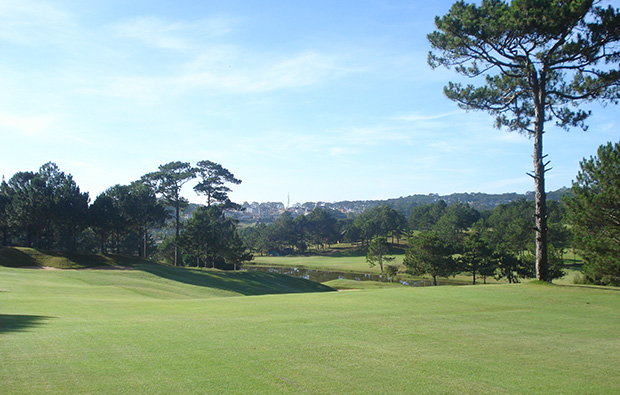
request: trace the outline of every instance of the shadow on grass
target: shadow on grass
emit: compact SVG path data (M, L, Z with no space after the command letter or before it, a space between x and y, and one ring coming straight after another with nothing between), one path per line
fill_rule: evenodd
M598 290L609 291L620 292L620 287L608 286L597 285L579 284L555 284L553 285L557 285L561 287L566 287L581 288L594 289Z
M12 267L33 266L38 266L38 261L28 254L15 248L4 247L0 247L0 266Z
M565 260L564 264L564 268L578 271L582 271L583 269L583 264L582 262L576 263L567 263Z
M23 248L1 247L0 252L0 266L19 267L38 267L49 266L62 269L76 269L116 267L131 268L149 273L165 279L191 285L218 289L233 292L244 295L261 295L270 294L319 292L334 291L332 288L307 280L274 273L263 273L239 271L224 271L197 269L191 269L159 265L140 258L115 255L67 253L50 251L42 251L29 248Z
M234 292L247 296L254 295L293 293L326 292L335 290L327 286L307 280L279 274L259 272L233 271L223 271L180 268L148 264L146 265L138 265L134 268L166 279L191 285L211 288Z
M14 315L0 314L0 334L7 332L16 332L25 331L29 329L38 327L44 324L48 320L53 317L40 316L24 315Z
M332 257L357 257L366 256L366 250L363 248L356 248L354 249L345 249L339 250L335 249L330 251L322 252L318 252L313 255Z
M110 254L86 254L73 253L69 254L65 254L71 261L83 268L92 268L110 266L123 266L130 267L146 263L148 261L142 258L138 257Z
M24 247L0 247L0 266L11 267L40 267L47 266L64 269L76 269L91 268L111 266L132 266L148 262L141 258L136 257L110 254L89 254L41 250Z

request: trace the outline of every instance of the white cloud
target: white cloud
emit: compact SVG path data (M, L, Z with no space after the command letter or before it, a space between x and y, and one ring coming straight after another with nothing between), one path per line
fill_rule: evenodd
M153 103L170 93L171 80L166 78L148 77L115 76L102 79L95 82L98 86L92 84L86 87L76 88L75 93L82 94L100 96L105 96L133 101L139 103Z
M110 29L116 37L136 39L154 47L172 50L185 51L194 51L204 46L203 40L222 36L233 31L235 26L239 23L238 19L223 16L199 20L194 22L186 21L169 21L151 16L142 16L133 19L124 21L110 26Z
M99 86L79 88L77 92L134 100L138 102L152 102L162 99L167 99L175 95L196 91L204 91L208 94L218 93L237 94L249 94L301 88L336 78L344 72L337 65L337 60L329 56L311 52L306 52L282 58L279 62L263 59L246 60L250 63L242 68L225 67L222 60L202 71L186 70L178 74L149 75L141 76L117 75L95 81ZM242 59L241 54L227 54L232 63L237 63L234 59Z
M422 114L418 112L413 113L409 114L400 115L392 117L393 120L418 123L418 122L431 121L457 115L461 115L462 111L452 111L439 114Z
M401 144L412 145L414 142L415 134L399 125L374 125L363 127L353 127L332 131L330 133L332 137L332 144L345 145L374 146L389 144L396 142Z
M43 135L48 131L49 131L55 119L51 116L40 115L34 116L24 116L4 113L0 113L0 129L6 132L12 132L24 136L31 137L35 137Z
M313 51L303 51L296 54L288 54L272 56L266 55L258 55L240 48L223 47L199 56L190 65L186 73L176 79L179 84L189 89L199 88L224 90L233 93L256 93L299 88L321 83L340 76L348 72L340 64L338 57Z
M47 2L32 0L22 0L18 1L4 1L0 3L0 40L5 40L16 44L25 45L36 46L66 37L67 32L73 25L73 18L71 14L54 6Z

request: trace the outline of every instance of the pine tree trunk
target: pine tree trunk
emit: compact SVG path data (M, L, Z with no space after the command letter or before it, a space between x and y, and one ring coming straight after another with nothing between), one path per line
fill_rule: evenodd
M175 204L176 212L176 221L174 245L174 266L178 266L178 244L180 229L180 203L178 195L176 198L176 206Z
M547 214L546 203L545 180L545 167L543 151L543 140L544 108L537 109L535 131L534 153L533 157L534 161L535 198L535 220L536 242L536 263L535 270L537 279L543 281L549 281L548 276L547 237Z
M143 258L147 259L148 237L148 225L146 224L144 224L143 233Z

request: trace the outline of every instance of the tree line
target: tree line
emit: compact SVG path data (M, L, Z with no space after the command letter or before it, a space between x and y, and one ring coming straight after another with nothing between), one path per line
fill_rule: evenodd
M410 272L416 275L429 274L435 277L446 277L463 272L471 272L475 283L477 276L505 278L510 282L516 282L521 278L532 277L534 273L533 259L534 241L532 236L534 223L534 202L522 199L501 205L492 210L477 211L467 203L460 202L449 205L442 200L435 203L414 206L406 217L388 206L372 208L355 217L349 217L338 211L318 207L307 215L301 214L293 218L289 212L285 212L272 224L260 224L242 229L240 233L247 246L255 253L277 255L305 253L309 248L324 249L335 243L345 242L357 244L361 253L367 253L367 260L371 266L378 264L383 272L385 262L390 262L391 252L406 250L405 264ZM564 219L564 206L558 202L549 202L550 248L552 256L553 279L562 276L561 264L564 251L570 246L571 236Z
M51 162L45 164L36 172L19 172L0 184L0 233L3 246L23 246L55 251L115 253L158 258L176 265L192 265L217 267L236 266L241 262L250 259L238 235L235 221L225 217L224 210L237 207L228 197L229 188L226 184L242 183L232 173L219 164L204 159L193 166L187 162L171 162L127 185L114 185L97 196L91 205L88 193L81 191L71 175L61 171L57 165ZM180 193L182 185L195 178L200 179L194 188L195 192L206 197L206 206L198 209L190 220L183 224L180 218L181 211L189 203ZM173 226L172 233L165 225L171 217Z
M293 218L290 212L285 212L272 224L259 223L241 230L240 234L246 245L253 253L277 255L303 253L312 247L324 249L335 243L346 242L357 244L371 266L378 265L390 275L396 274L389 255L397 250L405 250L404 264L408 272L415 275L429 274L436 282L438 277L448 277L458 273L470 273L474 284L480 277L484 282L489 276L515 283L524 278L536 277L536 203L522 198L505 204L501 204L490 210L478 210L463 202L458 202L448 205L444 200L414 206L406 216L387 205L374 207L352 217L332 208L318 207L307 215L301 214ZM620 143L608 143L598 148L598 155L583 160L580 164L581 168L571 189L558 201L546 201L546 213L548 264L548 280L563 276L563 257L568 248L578 253L583 260L584 282L606 285L620 285ZM403 247L402 238L408 241Z
M253 226L243 228L240 232L241 236L248 247L254 253L263 254L282 255L304 253L310 248L325 249L332 244L343 242L359 243L363 246L367 246L375 235L382 235L396 240L402 237L406 229L406 220L403 215L386 205L382 207L377 206L367 210L356 216L347 216L339 211L328 208L318 207L306 215L301 213L294 218L290 212L286 211L271 224L259 223Z
M46 163L36 172L19 172L0 184L0 236L2 246L25 246L48 250L114 253L156 258L176 265L236 268L255 254L303 254L311 248L326 250L331 244L343 242L356 243L369 263L391 271L390 254L395 248L405 252L404 264L411 274L430 274L434 279L464 272L471 273L473 282L492 276L513 282L535 275L535 203L521 199L486 210L478 210L465 203L459 202L449 205L442 201L414 206L406 216L387 205L374 207L354 217L329 208L318 207L307 215L294 216L285 211L274 223L240 227L237 221L225 215L225 210L240 208L228 198L229 184L240 184L231 172L214 162L200 161L195 167L185 162L171 162L127 185L115 185L98 195L91 205L88 193L81 191L71 175L62 172L55 163ZM599 148L597 155L584 160L570 191L561 202L547 202L549 278L562 276L562 258L568 247L576 251L583 257L585 280L591 283L620 286L620 143L609 143ZM179 194L181 186L197 176L200 180L193 189L207 198L206 205L199 207L187 221L181 221L180 213L189 202Z

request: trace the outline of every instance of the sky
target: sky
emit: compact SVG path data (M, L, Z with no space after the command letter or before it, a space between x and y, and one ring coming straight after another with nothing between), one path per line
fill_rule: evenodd
M425 36L434 30L434 16L446 14L454 1L349 0L282 1L126 0L0 0L0 175L7 180L20 171L37 171L43 163L54 162L94 199L114 184L128 184L168 162L210 160L224 166L243 182L229 195L234 202L303 202L388 199L416 194L487 193L526 192L535 189L531 178L533 142L525 136L493 128L493 118L484 112L466 112L444 96L443 86L460 78L452 69L430 69L426 61L430 46ZM620 140L620 106L592 104L588 132L577 129L567 132L548 124L544 148L553 169L547 173L547 191L571 186L582 159L595 155L599 145ZM192 203L206 201L191 189L196 182L185 185L183 193ZM620 8L620 0L610 3Z

